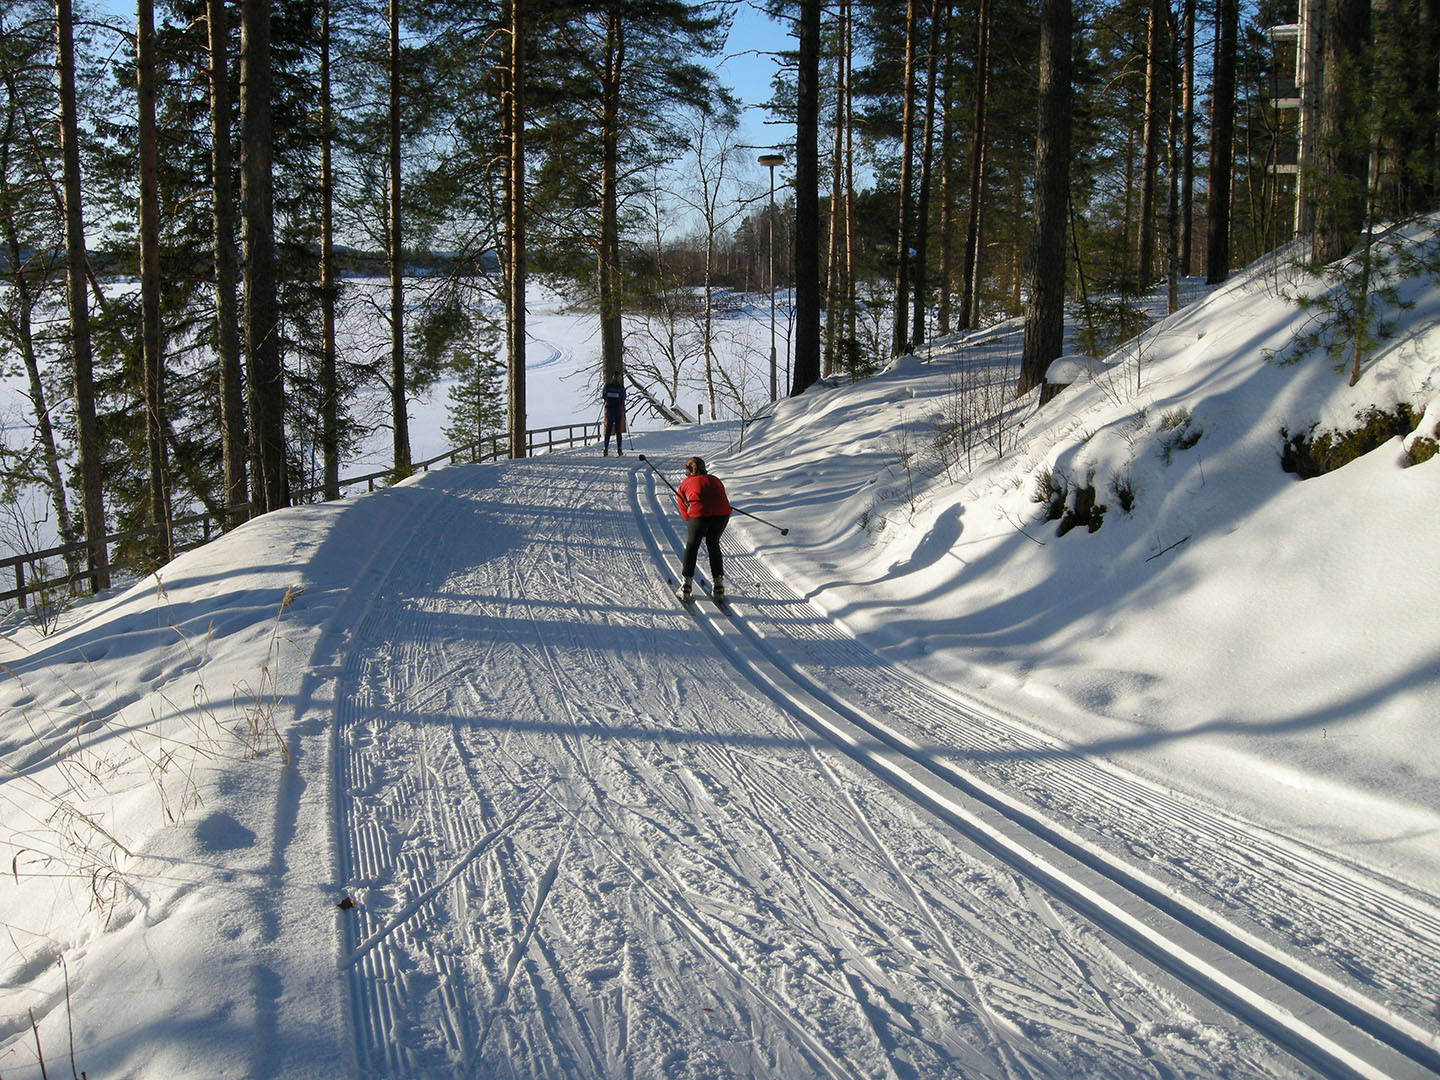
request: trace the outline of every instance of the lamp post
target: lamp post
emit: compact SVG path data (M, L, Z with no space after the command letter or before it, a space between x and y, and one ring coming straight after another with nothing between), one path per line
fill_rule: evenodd
M768 167L770 180L770 201L768 255L770 294L770 399L772 403L778 399L775 313L775 284L773 243L775 210L774 191L774 169L785 162L783 155L776 153L767 153L759 156L757 160L760 165Z

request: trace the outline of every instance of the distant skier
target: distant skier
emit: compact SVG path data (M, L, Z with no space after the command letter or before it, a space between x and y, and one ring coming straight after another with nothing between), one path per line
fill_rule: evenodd
M605 426L603 455L608 457L611 434L615 435L617 456L623 456L622 435L625 425L625 389L620 377L616 376L604 388L602 395L604 406L604 422Z
M713 583L712 594L716 600L723 599L725 592L723 582L723 562L719 540L727 526L732 511L724 485L719 479L708 474L704 460L698 456L689 458L685 464L686 477L677 488L677 505L682 519L687 522L687 537L682 566L683 579L682 598L690 598L700 543L703 539L707 546Z

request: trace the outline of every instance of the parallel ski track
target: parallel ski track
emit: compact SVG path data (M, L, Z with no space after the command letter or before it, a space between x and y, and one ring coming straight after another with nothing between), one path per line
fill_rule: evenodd
M380 550L357 590L341 667L332 751L337 872L358 903L341 917L341 970L349 980L356 1071L363 1076L636 1076L668 1071L668 1046L694 1075L937 1076L1030 1080L1094 1068L1114 1076L1205 1075L1209 1038L1233 1039L1229 1023L1213 1028L1113 943L1041 890L1088 909L981 827L966 823L958 794L864 731L853 746L825 724L856 726L850 715L901 726L888 705L899 691L934 702L927 745L964 746L969 722L940 691L876 661L742 551L729 562L740 614L729 619L702 600L693 616L677 609L656 571L679 546L656 492L618 461L578 477L560 456L520 464L474 491L459 481L416 501L430 513L400 545ZM1240 1071L1288 1077L1293 1064L1272 1045L1245 1035L1226 1051ZM472 529L516 535L475 563ZM843 696L833 690L837 662L856 668ZM1174 1016L1201 1027L1173 1040L1164 1026ZM956 825L947 841L914 806ZM1139 784L1131 804L1149 813L1152 795ZM608 626L605 652L593 644L598 626ZM1027 782L1044 792L1043 768ZM886 768L866 757L890 752Z
M436 1068L433 1047L418 1046L414 1035L417 993L414 957L424 957L438 978L440 1009L427 1011L457 1075L474 1075L516 978L528 982L534 999L551 999L567 978L541 939L540 916L564 856L564 846L538 876L522 865L523 856L505 841L513 822L529 812L537 799L553 803L592 844L612 844L625 831L617 826L608 841L553 790L576 780L596 786L595 809L604 807L585 742L563 734L573 765L568 778L558 775L524 777L539 793L501 821L476 780L474 767L455 727L448 728L448 745L415 747L422 765L418 772L382 775L394 750L371 750L404 725L390 723L383 695L391 688L397 673L409 673L413 712L447 685L470 687L455 675L458 667L473 677L475 662L445 665L438 673L421 678L427 655L444 655L443 647L423 635L392 643L383 658L374 651L395 630L393 602L420 594L449 523L432 514L434 524L375 574L375 596L390 595L368 605L351 632L354 645L343 666L334 748L339 826L336 834L339 877L361 893L362 901L343 922L342 965L349 973L357 1063L363 1076L429 1075ZM457 964L446 943L428 941L415 924L423 924L423 908L443 897L459 911L467 905L462 877L472 886L482 858L493 859L514 942L485 994ZM782 1001L751 981L691 908L678 882L668 882L664 866L649 866L634 882L700 951L750 989L809 1052L817 1074L850 1079L858 1076ZM629 1069L609 1067L602 1033L592 1032L583 1007L575 1004L547 1037L559 1056L580 1055L570 1067L585 1075L615 1075ZM566 711L595 691L578 683L551 659L541 633L534 636L534 666L556 692L555 705ZM463 853L446 865L431 847L407 844L396 828L417 805L428 820L425 829L443 837L445 850ZM533 618L537 599L527 596L528 553L515 560L507 591L520 602L510 617ZM458 765L458 777L482 811L480 820L448 812L440 804L453 794L456 769L449 769L449 791L439 771ZM364 902L365 894L402 885L403 900L387 907ZM645 564L637 551L622 581L644 580ZM498 746L504 763L523 774L528 766ZM637 864L637 853L615 851L616 863L624 868ZM593 722L572 712L567 719L575 731ZM523 881L538 878L536 896L524 896ZM524 1052L508 1046L501 1058Z
M884 661L808 603L744 544L727 534L726 575L732 618L699 612L715 639L740 669L790 712L1024 873L1328 1076L1423 1077L1440 1075L1436 988L1440 983L1440 911L1430 901L1117 770L1106 763L1066 749L1005 718L985 713L917 675ZM635 512L659 565L680 542L653 477L636 472Z

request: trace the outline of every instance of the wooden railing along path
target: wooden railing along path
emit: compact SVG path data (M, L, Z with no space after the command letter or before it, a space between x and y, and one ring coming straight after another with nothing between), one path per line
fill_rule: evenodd
M13 574L16 587L0 594L0 603L17 600L19 608L26 609L28 598L38 593L75 595L87 589L93 592L95 571L79 565L89 552L89 543L83 541L0 559L0 581ZM599 421L526 430L527 455L599 441L602 432ZM509 434L502 434L452 449L426 460L411 464L414 471L428 471L429 467L441 462L455 463L459 459L484 462L509 458ZM247 512L248 503L173 519L169 527L172 534L198 526L198 535L193 541L176 547L174 554L205 544L220 530L220 519ZM378 483L394 477L393 468L338 480L341 491L364 484L367 491L374 491ZM165 526L157 524L105 536L107 554L114 543L141 540L161 534ZM123 570L148 565L149 559L144 554L109 562L105 571ZM76 568L59 577L45 578L45 563L57 559L74 563ZM292 494L292 505L308 503L323 493L323 487L311 487Z

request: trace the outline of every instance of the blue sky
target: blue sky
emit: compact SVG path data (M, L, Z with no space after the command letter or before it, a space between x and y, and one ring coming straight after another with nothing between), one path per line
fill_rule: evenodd
M791 128L765 124L769 116L761 106L769 97L771 80L778 68L777 51L795 48L788 25L775 21L748 2L737 5L735 20L725 54L718 67L723 81L734 90L746 106L742 120L743 141L752 145L765 146L788 141L794 136Z

